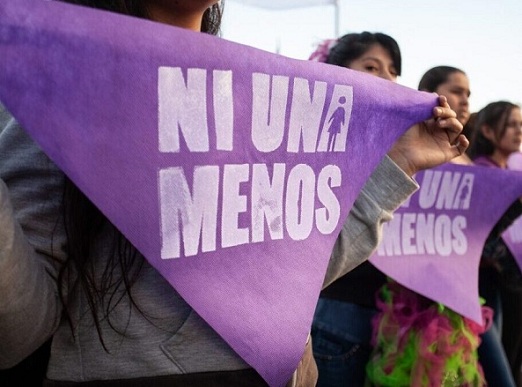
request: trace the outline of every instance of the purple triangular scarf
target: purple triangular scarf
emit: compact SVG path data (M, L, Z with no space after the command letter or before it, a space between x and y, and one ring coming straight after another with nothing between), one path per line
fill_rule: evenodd
M508 247L514 258L520 270L522 271L522 218L518 218L502 235L504 241Z
M290 378L302 355L332 246L364 182L393 143L411 125L430 116L436 97L339 67L289 59L210 36L134 18L61 3L36 0L0 0L0 99L40 146L121 231L212 328L272 386L281 386Z
M478 271L481 254L487 237L504 212L517 198L522 196L522 173L486 167L446 164L440 167L418 173L415 177L421 188L395 212L393 220L384 226L384 238L378 249L370 260L378 269L401 284L433 300L437 301L480 324L483 322L478 291Z

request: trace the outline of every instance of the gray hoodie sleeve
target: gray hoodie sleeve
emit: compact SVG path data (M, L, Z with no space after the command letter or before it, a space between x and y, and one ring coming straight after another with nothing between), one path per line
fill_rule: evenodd
M359 194L335 243L324 280L323 288L327 286L369 258L378 246L382 236L382 227L383 223L391 220L394 211L413 193L419 188L418 184L401 170L389 157L387 155L374 171Z
M0 368L10 368L37 348L51 336L58 325L61 314L61 308L56 287L56 279L60 261L64 260L63 246L65 238L60 222L60 208L63 183L63 175L22 130L16 121L5 112L0 105L0 356Z

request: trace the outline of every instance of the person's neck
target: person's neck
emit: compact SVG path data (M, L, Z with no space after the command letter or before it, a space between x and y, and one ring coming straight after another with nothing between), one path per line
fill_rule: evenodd
M501 168L505 169L507 168L507 164L508 156L510 155L505 155L505 154L497 150L495 150L492 154L487 157Z
M150 19L157 22L174 26L198 32L200 33L203 16L205 10L200 11L192 11L180 12L179 10L176 12L172 12L169 8L158 5L157 6L151 5L147 7L147 12Z

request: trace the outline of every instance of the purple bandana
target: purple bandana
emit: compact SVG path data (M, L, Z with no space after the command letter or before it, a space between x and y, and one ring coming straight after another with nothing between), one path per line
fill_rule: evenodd
M0 99L44 150L206 321L253 367L274 387L286 383L301 358L332 246L364 182L393 143L411 124L429 117L436 100L434 95L422 93L367 75L329 65L289 59L210 36L138 19L61 3L36 0L0 0Z
M419 173L415 177L421 188L400 208L395 212L394 219L384 226L384 238L376 253L371 257L371 262L384 273L403 285L429 298L439 302L480 324L482 320L478 291L478 268L483 247L489 233L505 211L518 197L522 196L522 173L486 167L446 164L439 167Z
M508 247L514 257L519 268L522 270L522 218L518 218L502 235L502 238Z

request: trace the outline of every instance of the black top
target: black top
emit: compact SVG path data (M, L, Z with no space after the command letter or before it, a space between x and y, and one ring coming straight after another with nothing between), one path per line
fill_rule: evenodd
M376 293L386 282L386 276L367 261L366 261L345 275L334 282L322 291L320 297L328 298L352 303L376 309L375 301Z

